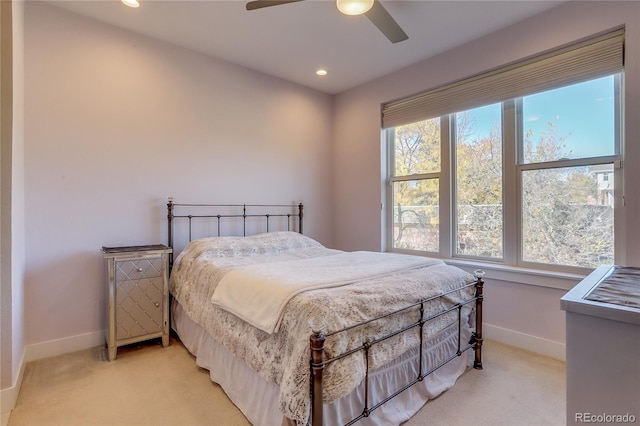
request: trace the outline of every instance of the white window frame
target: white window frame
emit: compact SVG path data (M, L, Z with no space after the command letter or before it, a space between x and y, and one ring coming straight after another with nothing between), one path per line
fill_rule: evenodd
M465 262L479 262L515 268L550 271L565 274L583 275L589 273L593 268L529 262L523 260L522 234L522 175L524 171L551 168L614 164L614 249L615 263L623 264L626 256L620 233L624 231L622 225L622 208L624 200L624 185L622 169L624 154L622 100L624 73L623 71L614 76L615 134L615 155L563 160L541 163L524 163L520 149L522 145L522 97L502 101L503 205L503 259L461 255L454 250L456 237L455 200L456 177L455 162L455 112L441 116L441 165L439 173L419 174L403 176L395 176L395 142L394 127L385 130L388 177L387 181L386 238L388 251L403 253L426 255ZM393 182L438 177L440 182L439 252L433 252L394 248L393 199Z

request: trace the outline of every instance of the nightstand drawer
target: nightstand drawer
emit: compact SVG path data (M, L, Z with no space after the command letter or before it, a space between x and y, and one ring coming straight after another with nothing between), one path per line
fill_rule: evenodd
M156 258L147 258L131 260L116 261L116 276L115 278L117 282L127 280L136 280L145 278L162 277L163 275L163 257L158 257Z

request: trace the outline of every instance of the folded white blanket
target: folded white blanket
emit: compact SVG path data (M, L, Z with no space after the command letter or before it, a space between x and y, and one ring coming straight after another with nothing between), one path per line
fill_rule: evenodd
M235 268L225 274L216 287L211 299L212 303L232 313L258 328L270 334L278 332L284 308L289 300L296 295L307 290L342 286L366 279L374 278L409 269L445 264L441 260L399 254L372 252L344 252L321 257L248 265Z

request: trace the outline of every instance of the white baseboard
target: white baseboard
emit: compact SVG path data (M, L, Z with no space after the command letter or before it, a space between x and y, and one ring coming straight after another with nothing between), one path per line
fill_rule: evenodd
M26 362L30 362L36 360L78 351L91 348L105 344L105 335L104 331L93 332L69 337L40 343L28 345L26 349Z
M515 331L485 323L483 326L483 337L491 340L517 347L556 359L566 361L566 344Z
M17 401L24 375L26 364L26 350L23 352L18 374L14 383L11 387L0 390L0 412L2 419L2 425L5 426L8 422L9 414L15 407Z
M0 412L2 416L2 426L6 425L5 421L8 422L9 414L15 407L18 397L27 363L32 361L91 348L105 344L105 335L104 331L98 331L30 345L25 348L20 365L19 373L13 386L0 390Z

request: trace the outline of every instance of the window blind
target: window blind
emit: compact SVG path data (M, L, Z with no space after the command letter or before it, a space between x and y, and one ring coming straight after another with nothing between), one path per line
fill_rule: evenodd
M420 121L470 109L583 81L608 75L622 71L624 64L624 29L619 29L545 54L534 57L407 98L383 104L382 111L382 128L389 128Z

